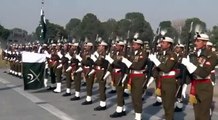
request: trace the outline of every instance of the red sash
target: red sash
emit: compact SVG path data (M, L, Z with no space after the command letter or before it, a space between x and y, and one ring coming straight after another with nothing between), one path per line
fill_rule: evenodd
M139 73L141 74L130 73L129 76L128 84L131 85L132 81L133 78L138 77L143 77L145 75L143 74Z
M211 83L211 80L209 79L205 79L197 80L195 79L191 81L191 83L190 94L195 96L196 94L196 85L200 83Z

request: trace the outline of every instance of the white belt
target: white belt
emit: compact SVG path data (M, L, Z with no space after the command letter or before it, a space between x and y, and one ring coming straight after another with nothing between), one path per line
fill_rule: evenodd
M211 73L215 73L215 70L212 70Z
M89 69L91 67L87 66L84 66L85 69Z
M211 76L210 75L204 78L200 77L201 76L196 76L195 80L196 79L211 79Z
M99 66L94 67L98 70L104 70L104 68L102 68Z
M131 73L136 74L143 74L144 72L144 70L131 70Z
M176 72L175 71L171 71L167 73L162 73L162 76L171 76L176 75Z
M113 69L114 72L120 72L121 69Z

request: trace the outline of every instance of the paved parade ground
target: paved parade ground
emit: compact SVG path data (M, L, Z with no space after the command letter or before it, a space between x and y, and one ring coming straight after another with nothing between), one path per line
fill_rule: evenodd
M69 101L72 96L68 97L62 97L62 95L65 91L64 90L64 84L62 88L62 93L53 93L52 91L48 91L44 89L37 90L33 90L23 91L23 80L5 73L6 69L0 69L0 108L1 106L0 115L0 120L134 120L134 114L131 102L131 97L125 98L127 109L127 115L121 118L112 119L108 116L115 111L116 105L116 94L107 94L107 110L103 111L93 111L94 108L99 105L98 94L98 86L96 85L94 86L93 105L84 106L80 104L85 100L85 87L80 88L82 92L80 101ZM164 114L162 107L153 107L151 104L155 102L155 98L153 94L153 86L147 90L147 94L143 97L145 98L143 106L143 120L161 120ZM184 111L179 113L175 113L175 120L194 120L194 114L192 106L187 103ZM214 92L214 103L213 101L214 108L212 120L217 120L218 114L218 87L216 84ZM111 90L108 86L107 92ZM72 89L73 93L75 91ZM218 75L218 72L215 73Z

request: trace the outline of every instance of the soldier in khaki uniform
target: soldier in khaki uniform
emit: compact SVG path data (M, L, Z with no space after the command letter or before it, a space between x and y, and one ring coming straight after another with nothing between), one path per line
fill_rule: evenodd
M67 55L68 55L68 44L63 44L63 47L57 48L59 49L58 53L57 53L60 58L59 63L56 70L57 82L57 86L55 90L54 91L54 92L59 93L61 92L61 88L62 76L65 75L66 75L66 70L68 67L69 62L68 64L69 59Z
M135 112L135 119L137 120L141 120L142 118L142 103L143 87L143 83L144 83L146 79L145 78L145 73L144 75L147 58L146 52L142 50L142 46L143 44L142 40L136 38L132 41L133 55L130 56L129 61L125 58L123 56L122 61L122 62L126 64L129 67L130 71L128 83L131 87L131 89L132 101Z
M107 60L105 60L106 51L108 46L108 44L106 42L102 41L99 45L97 51L95 52L91 55L91 59L95 62L95 68L94 72L95 70L96 79L99 84L100 101L100 105L93 109L96 111L106 110L106 93L105 95L106 86L105 88L106 83L106 79L110 74L109 70L108 72L109 64ZM88 74L91 75L93 74L93 70Z
M50 87L49 85L47 90L54 90L55 89L56 77L55 73L57 65L59 64L59 59L60 59L58 55L57 56L56 48L52 48L51 51L51 56L48 60L48 66L50 70L50 75L51 83ZM53 46L56 46L56 44L53 44Z
M112 114L109 116L113 118L121 117L125 115L126 115L125 108L124 95L123 97L124 92L125 86L124 86L126 78L127 78L128 70L127 66L123 63L121 61L123 56L124 57L125 57L125 53L124 48L125 43L121 41L117 41L115 46L116 50L115 50L114 54L105 56L105 59L108 60L111 65L110 69L110 73L112 73L112 80L116 88L117 98L117 106L116 111Z
M206 49L208 49L210 51L214 52L213 49L213 43L212 43L208 41L206 45ZM212 83L214 86L216 82L215 83L215 79L216 81L215 76L215 69L211 71L211 75Z
M93 52L93 47L94 47L92 43L87 41L84 45L84 51L82 53L81 58L82 56L82 61L81 61L83 69L83 73L86 81L86 90L87 94L86 95L86 100L81 104L83 105L87 105L92 104L92 92L94 81L94 76L95 78L94 74L88 74L92 71L91 70L95 69L93 68L94 66L94 62L91 58L91 56Z
M184 55L184 45L179 43L175 46L175 47L174 51L177 56L178 60L177 64L176 65L176 75L177 83L178 83L176 96L177 98L175 105L175 112L181 112L183 107L182 96L182 92L183 88L186 89L188 82L186 79L186 78L188 74L186 73L181 73L183 72L187 72L187 71L184 65L181 64L181 61Z
M71 54L73 55L71 59L70 67L72 79L74 80L75 89L75 93L74 97L70 99L71 101L80 100L80 96L81 82L81 75L83 68L82 70L81 62L82 58L81 58L79 53L80 53L79 49L80 51L79 43L74 43L72 47L71 46L72 52ZM68 85L71 85L71 81L70 84Z
M21 67L22 63L21 65L22 57L22 45L20 45L18 49L17 63L18 64L17 67L18 71L16 72L18 72L17 76L21 78L22 76L22 65Z
M175 77L176 73L175 68L175 66L177 62L177 57L175 53L171 51L173 42L173 39L169 37L163 37L161 40L161 47L162 53L159 57L158 59L155 54L151 54L150 53L149 58L154 63L156 67L159 72L158 87L156 91L156 93L160 95L162 99L163 106L165 113L165 119L168 120L173 120L174 110L175 97L177 84Z
M68 67L71 67L71 61L73 54L73 49L72 51L71 46L74 44L70 43L66 44L68 43L65 44L65 49L67 49L67 50L64 56L65 58L64 62L65 60L65 68L67 69L63 69L66 77L66 92L61 96L67 97L65 96L70 96L71 94L71 83L72 79L71 75L72 71L70 70L73 70Z
M55 88L53 92L58 93L62 92L61 91L61 86L62 72L63 67L62 66L62 61L63 53L62 44L60 43L58 43L56 47L56 51L59 58L57 64L56 69L55 67L56 82L56 90Z
M215 73L215 69L211 71L211 75L212 85L215 86L216 84L216 78ZM206 49L208 49L210 51L214 52L214 54L217 54L213 51L215 51L213 48L213 43L212 43L208 41L206 45ZM212 110L213 106L211 106L210 112L210 116L212 116ZM212 98L212 100L213 100L213 99Z
M194 42L196 49L196 51L194 55L187 58L183 58L182 60L182 64L184 64L189 72L192 76L191 86L190 93L189 102L193 104L195 117L195 120L209 120L210 118L210 110L212 102L213 92L213 87L211 77L211 71L214 70L217 63L217 57L213 52L206 49L206 44L209 39L208 35L204 34L197 34L195 37L195 42Z

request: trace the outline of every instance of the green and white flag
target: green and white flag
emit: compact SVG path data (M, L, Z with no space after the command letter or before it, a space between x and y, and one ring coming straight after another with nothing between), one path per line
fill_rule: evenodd
M23 72L24 88L24 90L31 89L38 89L44 87L44 73L46 57L45 54L34 53L30 52L23 52L22 55Z
M41 28L40 34L40 38L43 42L47 42L45 41L47 30L46 21L43 8L42 6L41 11L41 15L40 13L41 18L40 23L40 30Z

